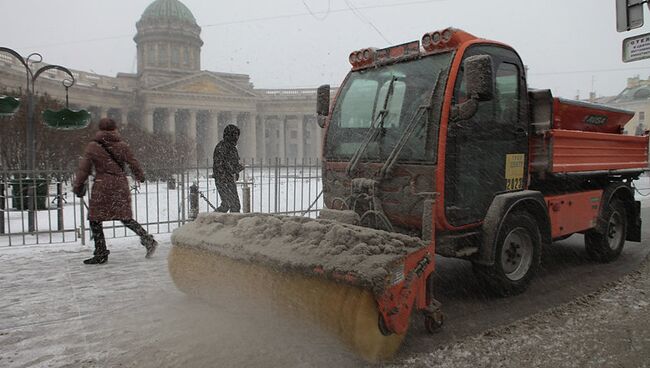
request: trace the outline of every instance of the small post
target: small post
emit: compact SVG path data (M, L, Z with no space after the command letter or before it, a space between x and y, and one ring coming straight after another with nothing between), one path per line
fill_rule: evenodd
M279 189L280 165L280 158L276 158L275 162L274 179L274 212L278 212L279 195L280 187Z
M180 187L181 199L181 217L182 223L186 223L186 217L185 196L185 172L184 169L181 173L181 180L180 184L181 188Z
M36 193L34 185L32 183L28 183L27 188L27 194L28 216L28 230L30 233L34 233L36 229L35 228L35 195Z
M242 207L243 213L250 213L251 211L251 188L246 185L244 185L242 189L242 197L243 195L242 202Z
M194 220L197 218L199 210L198 208L199 206L199 193L198 186L194 182L190 187L189 202L190 200L189 218L190 220Z
M86 245L85 238L85 220L86 222L85 215L85 206L84 197L80 197L80 217L81 215L80 224L80 232L81 241L82 245Z
M57 194L56 198L57 202L56 201L57 211L57 227L59 231L63 231L64 229L64 225L63 202L63 185L61 181L59 180L56 185Z
M250 213L251 211L251 189L248 185L246 173L246 169L245 168L242 172L243 181L242 194L243 198L242 199L242 209L243 213ZM246 165L246 163L244 159L244 168Z
M5 217L5 185L4 181L0 181L0 234L5 234L5 225L4 221Z

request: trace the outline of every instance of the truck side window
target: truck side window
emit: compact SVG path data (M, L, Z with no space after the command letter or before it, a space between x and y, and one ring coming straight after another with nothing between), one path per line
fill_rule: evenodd
M495 88L496 100L498 104L498 108L497 121L502 122L512 123L518 120L519 96L519 71L516 65L504 62L499 65L497 70Z

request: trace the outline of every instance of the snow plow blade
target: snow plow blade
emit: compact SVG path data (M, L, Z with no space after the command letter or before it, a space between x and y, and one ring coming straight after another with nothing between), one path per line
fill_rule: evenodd
M334 334L354 351L368 361L373 362L390 359L398 349L407 330L412 309L422 310L430 318L440 314L435 301L427 293L427 277L433 270L433 248L425 245L417 238L340 223L335 221L297 217L251 214L223 214L211 213L201 215L194 221L174 231L168 263L171 276L178 288L187 294L209 301L232 297L286 310L292 316L300 316Z

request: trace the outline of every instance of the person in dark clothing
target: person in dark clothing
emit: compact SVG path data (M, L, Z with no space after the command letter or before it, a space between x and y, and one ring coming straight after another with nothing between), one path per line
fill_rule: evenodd
M142 170L127 144L121 140L115 121L108 118L102 118L99 124L99 130L96 134L95 139L88 144L80 161L73 187L73 192L80 198L84 196L86 181L94 168L95 175L89 205L89 212L88 216L95 245L94 257L84 260L84 264L101 264L106 262L110 252L107 248L101 221L119 220L128 228L136 233L141 238L141 243L146 249L146 257L150 258L154 253L158 242L132 217L130 190L125 169L127 163L138 182L144 182L145 178Z
M239 157L236 146L241 132L237 126L231 124L225 127L222 140L215 146L213 157L213 175L218 192L221 197L222 201L216 210L219 212L240 212L240 203L235 182L239 179L239 174L244 168L239 161Z

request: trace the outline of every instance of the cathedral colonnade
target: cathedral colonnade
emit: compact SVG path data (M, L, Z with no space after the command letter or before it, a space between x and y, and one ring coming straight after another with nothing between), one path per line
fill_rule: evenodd
M314 115L261 115L254 111L225 111L214 109L201 109L158 107L150 107L142 110L142 128L149 133L169 135L173 141L180 139L188 139L195 147L196 158L201 162L205 160L211 162L213 148L222 138L224 128L229 124L237 125L241 132L238 148L241 158L258 161L272 158L295 159L300 162L303 158L314 158L319 156L320 148L319 144L322 135L321 130L316 124Z

